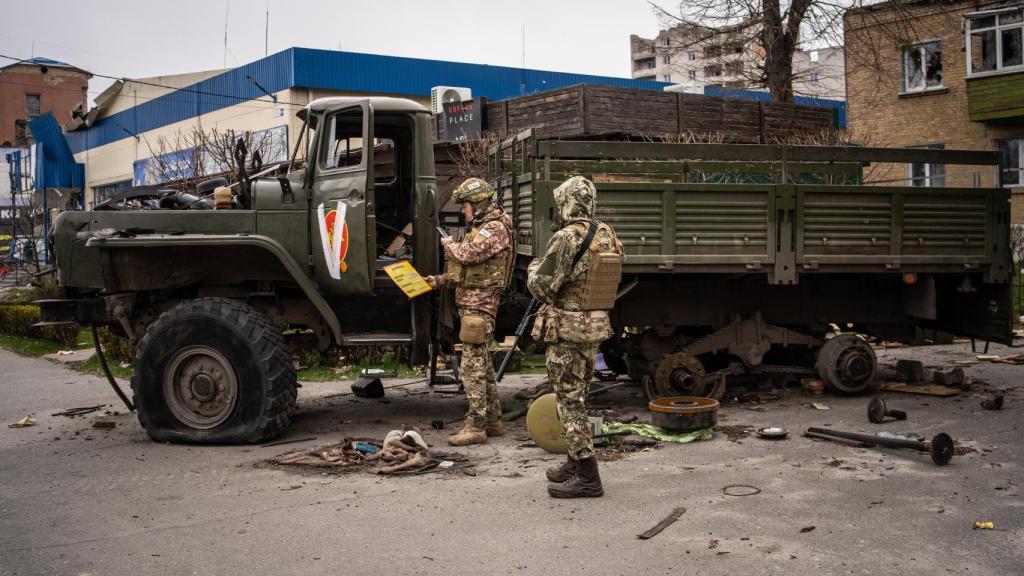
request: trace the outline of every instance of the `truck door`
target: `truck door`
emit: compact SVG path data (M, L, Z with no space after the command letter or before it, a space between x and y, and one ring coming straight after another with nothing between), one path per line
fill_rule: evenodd
M362 102L349 107L325 113L318 123L318 146L311 162L315 167L311 216L311 249L316 281L325 293L337 295L373 294L376 236L373 166L373 109L369 102Z

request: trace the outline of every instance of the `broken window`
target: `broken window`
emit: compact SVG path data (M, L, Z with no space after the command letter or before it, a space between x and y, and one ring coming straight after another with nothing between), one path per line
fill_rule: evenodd
M26 117L30 120L40 115L41 113L41 96L38 94L25 94L26 102Z
M918 163L912 163L908 165L908 175L909 185L919 187L943 187L945 184L945 169L944 164ZM944 149L944 144L933 144L935 145L915 146L909 148L928 149Z
M712 44L704 47L704 58L716 58L721 56L721 46Z
M999 13L982 13L968 16L967 36L968 40L967 45L969 69L969 74L1000 71L1004 69L1014 69L1024 66L1024 11L1019 7Z
M721 66L716 65L712 66L705 67L704 72L705 77L716 77L722 75L722 70Z
M922 92L928 90L942 88L943 84L942 53L941 42L937 41L929 41L915 44L904 50L903 81L903 92Z
M1024 138L997 141L997 148L1001 155L1002 165L1001 176L1000 181L1002 186L1024 186Z

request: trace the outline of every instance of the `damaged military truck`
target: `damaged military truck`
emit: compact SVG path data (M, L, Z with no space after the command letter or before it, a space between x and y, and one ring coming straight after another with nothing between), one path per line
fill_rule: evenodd
M594 178L598 189L598 216L614 225L626 248L625 273L613 317L619 335L603 346L608 365L646 381L648 395L717 394L726 374L780 371L818 373L837 390L861 391L875 370L874 354L858 333L906 341L919 326L1003 342L1010 338L1008 194L1000 189L860 186L860 170L865 161L995 165L994 152L546 141L522 135L495 147L490 170L518 227L517 281L499 318L514 326L526 295L521 284L529 258L543 250L550 233L553 187L573 173ZM406 258L423 275L438 273L441 263L437 226L440 206L428 109L406 99L374 98L319 98L298 112L304 124L289 162L228 187L201 186L195 194L158 190L156 199L130 196L91 212L65 212L56 220L51 239L64 298L42 302L43 321L108 327L137 343L131 390L140 421L152 438L163 441L252 442L276 436L290 424L296 402L296 377L285 336L322 350L334 345L407 345L415 365L429 362L449 335L440 328L443 309L436 293L410 300L384 274L383 266ZM239 165L247 165L244 150L238 150Z
M551 233L554 188L570 175L581 174L596 181L598 218L613 225L626 250L622 284L612 318L618 336L601 345L607 367L643 381L648 397L722 395L726 375L758 373L819 376L837 391L855 393L867 388L876 371L876 358L864 336L909 343L920 328L1006 343L1011 340L1011 312L1008 191L998 188L945 188L862 184L864 167L872 163L974 165L993 172L999 158L995 152L841 147L537 140L526 132L491 149L490 167L507 207L517 224L520 267L542 251Z

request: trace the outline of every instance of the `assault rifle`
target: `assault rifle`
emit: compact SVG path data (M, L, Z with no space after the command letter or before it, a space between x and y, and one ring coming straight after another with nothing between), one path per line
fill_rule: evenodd
M505 356L496 374L495 381L500 382L507 368L516 349L531 323L532 318L534 317L541 303L537 298L533 298L528 306L526 311L516 329L514 341Z

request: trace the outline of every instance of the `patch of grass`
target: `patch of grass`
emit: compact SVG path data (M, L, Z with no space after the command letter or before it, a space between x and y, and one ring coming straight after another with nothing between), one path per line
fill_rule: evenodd
M73 364L72 367L77 371L88 374L103 376L104 373L100 364L98 357L94 355L86 361ZM108 367L115 378L129 379L133 372L131 366L126 367L122 367L117 363L107 358Z
M61 343L46 339L34 338L3 333L0 333L0 346L11 351L23 356L34 357L38 357L56 352L63 349Z

